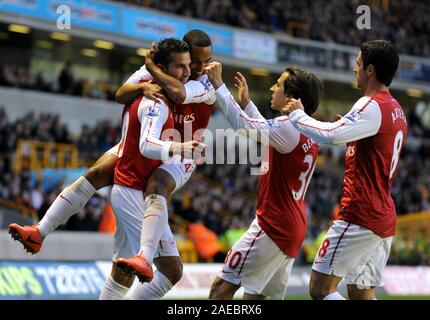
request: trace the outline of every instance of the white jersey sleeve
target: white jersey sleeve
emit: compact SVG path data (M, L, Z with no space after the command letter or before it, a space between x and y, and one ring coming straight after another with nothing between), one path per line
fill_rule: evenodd
M244 111L248 116L248 117L258 119L265 119L261 114L258 109L252 101L250 101L245 108Z
M243 111L234 99L225 85L223 85L216 90L217 100L224 114L234 129L246 129L246 132L250 138L254 138L259 142L265 143L264 142L259 135L249 135L249 133L252 129L257 131L263 135L267 134L269 145L273 147L278 151L282 153L289 153L296 147L300 139L300 134L292 125L287 116L278 117L274 119L266 120L261 115L257 118L251 118Z
M335 122L324 122L318 121L309 116L302 110L295 110L289 115L289 119L296 128L307 136L312 138L320 143L333 144L342 144L358 140L375 135L378 131L380 127L382 119L381 111L377 102L369 97L362 97L356 102L351 110L341 119Z
M139 81L148 81L152 79L152 76L146 68L146 67L144 64L140 69L133 73L130 77L125 83L128 84L137 84L141 82Z
M212 85L207 76L204 74L197 79L197 81L193 80L188 81L184 86L186 95L183 104L198 103L205 103L209 105L214 104L216 100L215 91Z
M141 131L139 144L139 148L142 155L149 158L164 161L169 159L169 151L170 147L173 142L160 140L162 129L169 115L169 107L162 101L159 103L155 103L151 100L143 98L138 109L138 117L141 124Z

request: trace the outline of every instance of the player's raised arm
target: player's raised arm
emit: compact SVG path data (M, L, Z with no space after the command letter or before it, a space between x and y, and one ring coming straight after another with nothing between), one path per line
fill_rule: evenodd
M145 66L142 66L141 68L131 75L129 79L117 90L115 97L116 102L122 104L128 104L132 102L137 97L142 94L146 97L156 102L158 102L165 99L161 92L162 88L158 85L150 82L152 78L151 74L147 70Z
M238 103L244 112L251 118L261 119L265 119L261 114L258 109L250 98L249 94L249 90L246 79L240 72L237 72L234 79L235 84L234 85L238 90Z
M215 103L215 91L212 85L206 75L202 75L196 80L190 80L184 84L179 80L163 71L152 59L152 54L151 51L147 54L145 63L148 70L155 80L156 82L160 84L170 99L176 103L180 104L199 103L205 103L210 105Z
M140 153L144 156L153 159L166 161L175 154L179 154L185 158L193 158L194 155L199 156L206 146L200 141L195 140L182 143L160 140L162 129L168 118L169 114L169 109L166 103L162 101L156 104L152 101L144 98L139 105L138 115L141 126L141 132L139 144Z
M300 100L290 99L287 104L282 110L283 114L289 115L289 119L295 127L306 135L314 139L319 143L334 144L342 144L372 136L378 132L381 124L381 113L377 102L370 97L362 97L354 105L350 112L336 122L323 122L316 120L309 116L303 111L303 107Z
M258 114L257 118L252 118L248 116L234 99L222 80L221 73L222 68L220 63L214 62L207 69L209 78L216 89L216 94L217 100L224 114L234 129L246 129L249 134L249 130L256 130L260 133L269 135L269 144L275 148L280 152L287 153L294 149L299 140L299 132L290 125L287 117L280 117L269 120L263 118L255 105L249 103L245 108L250 108L248 112L251 114ZM260 142L264 142L260 135L250 135L251 138L255 138Z

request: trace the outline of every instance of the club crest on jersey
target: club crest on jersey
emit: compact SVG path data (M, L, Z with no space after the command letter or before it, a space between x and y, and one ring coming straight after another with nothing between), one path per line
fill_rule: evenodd
M275 128L280 127L278 121L274 119L269 119L268 121L267 119L267 123L271 128Z
M155 106L149 106L148 108L147 106L146 112L146 116L150 118L158 117L160 112L160 108Z
M354 111L344 117L352 122L356 122L361 118L361 114L357 111Z

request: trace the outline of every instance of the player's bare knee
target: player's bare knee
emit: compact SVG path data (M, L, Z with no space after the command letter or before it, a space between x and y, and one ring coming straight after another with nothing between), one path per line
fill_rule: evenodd
M315 300L323 300L330 292L324 288L316 281L311 279L309 286L309 293L312 299Z
M376 299L375 291L374 288L370 289L360 289L355 285L348 285L347 287L348 295L349 299L354 300L372 300Z
M159 257L161 258L154 259L154 263L156 266L158 271L160 272L169 279L172 284L173 285L174 285L178 282L179 282L182 277L183 273L183 265L179 257Z
M111 277L112 277L114 281L123 286L130 288L132 285L135 279L135 275L131 275L123 271L119 268L117 266L114 262L112 266Z
M108 170L108 168L102 165L93 165L84 175L84 177L93 185L95 189L99 189L103 187L108 186L113 184L113 169L112 171Z
M154 171L148 180L146 189L145 194L147 196L151 194L155 194L163 196L167 198L173 191L176 185L174 179L164 170L161 169Z
M209 299L214 300L219 300L232 299L232 298L238 287L234 285L229 283L218 277L216 277L211 286L211 289L209 295Z

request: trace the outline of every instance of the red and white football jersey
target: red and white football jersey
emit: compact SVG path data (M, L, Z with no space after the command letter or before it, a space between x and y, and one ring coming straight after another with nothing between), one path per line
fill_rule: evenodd
M181 135L181 141L183 142L198 138L203 135L203 131L201 131L194 137L197 130L208 128L207 127L212 111L212 105L216 102L215 91L206 74L204 74L196 80L190 80L184 85L186 93L184 103L180 105L178 103L174 106L172 111L175 124L175 129L179 131ZM148 81L152 79L151 75L147 70L145 66L143 66L133 74L125 83L139 83L143 81Z
M164 102L158 103L141 96L132 103L124 107L122 119L122 137L119 145L118 156L115 168L114 181L116 184L140 190L145 191L146 187L147 181L152 172L162 164L161 160L165 160L169 159L169 150L172 142L167 140L172 138L162 133L167 132L174 127L173 117L170 108Z
M318 121L308 116L301 110L294 110L289 117L293 124L303 133L321 143L327 143L336 144L347 143L347 149L345 155L345 175L339 215L339 219L365 227L381 237L387 237L395 235L396 219L396 211L394 202L390 194L390 187L395 176L402 147L407 137L407 122L402 108L389 92L379 91L370 97L366 96L359 99L354 105L350 112L341 119L333 123L326 123Z
M223 112L234 129L253 129L264 134L268 134L269 146L267 156L262 161L258 192L257 213L258 222L262 230L274 241L281 251L290 257L296 257L305 237L306 229L306 213L304 199L306 191L314 170L318 153L318 146L316 142L297 131L286 116L278 117L274 119L266 120L260 113L255 105L251 101L243 111L237 104L225 85L216 90L216 96ZM259 141L264 143L263 139Z

